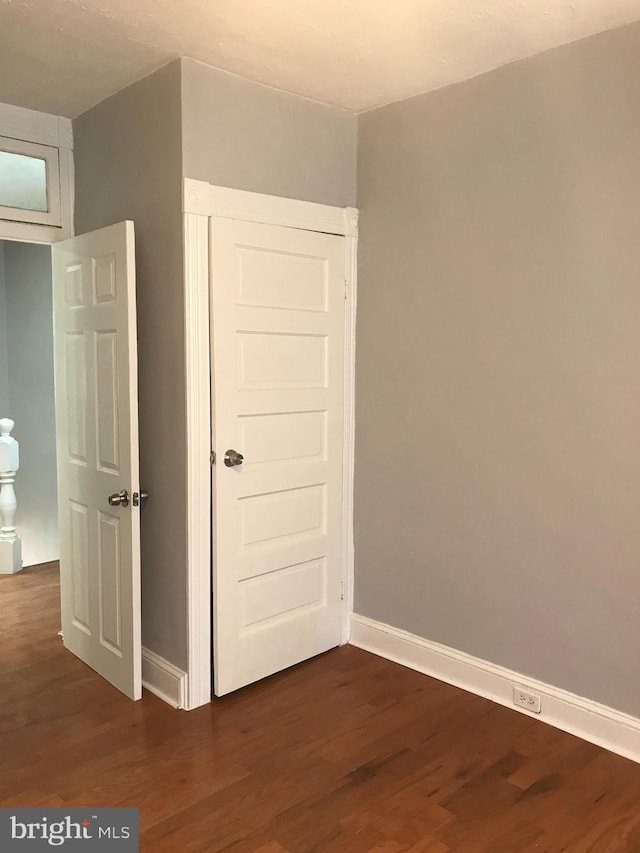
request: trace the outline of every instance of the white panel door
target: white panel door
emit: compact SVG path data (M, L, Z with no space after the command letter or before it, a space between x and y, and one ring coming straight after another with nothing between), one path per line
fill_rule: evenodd
M344 238L290 228L213 218L211 222L212 271L213 437L218 459L214 468L214 541L213 606L215 694L222 695L339 645L341 634L342 462L344 390L345 269Z
M55 367L62 624L64 645L131 699L141 697L140 566L139 471L134 229L132 222L124 222L55 244L53 255Z

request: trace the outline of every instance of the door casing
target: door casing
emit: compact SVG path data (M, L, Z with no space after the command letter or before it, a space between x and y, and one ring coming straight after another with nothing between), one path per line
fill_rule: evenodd
M343 431L343 522L342 555L343 598L341 643L348 642L350 635L350 616L353 610L353 508L355 339L357 270L358 210L352 207L342 208L221 187L186 178L183 187L185 318L185 366L187 441L187 594L188 657L184 708L189 710L211 702L212 667L211 580L212 495L211 474L211 375L209 218L218 217L264 223L345 236L345 385Z

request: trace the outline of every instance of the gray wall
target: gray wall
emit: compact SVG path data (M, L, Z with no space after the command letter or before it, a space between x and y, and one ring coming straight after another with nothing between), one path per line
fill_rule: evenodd
M175 62L97 105L74 121L75 165L75 233L86 232L127 218L135 221L136 237L141 485L152 495L142 514L142 554L143 644L180 667L186 665L186 485L181 188L181 139L180 62Z
M452 87L363 114L359 122L358 202L361 209L357 375L356 510L356 611L637 715L640 711L639 557L640 553L640 109L640 24L578 42Z
M183 171L184 176L223 186L340 206L355 205L356 118L352 113L277 90L213 68L190 59L182 59Z
M5 417L9 415L9 406L8 361L6 329L6 296L4 274L4 244L0 241L0 417Z
M190 60L179 60L104 101L74 121L76 201L75 233L81 233L127 218L135 220L137 247L141 465L142 485L152 494L142 518L143 644L180 667L186 666L186 481L181 188L182 175L222 185L338 205L353 204L355 197L355 161L356 123L354 115L253 83Z
M58 559L57 480L54 389L51 252L48 246L12 242L4 242L4 269L7 365L9 406L5 413L15 421L14 437L20 442L20 468L16 481L18 504L16 524L22 543L23 565L28 566Z

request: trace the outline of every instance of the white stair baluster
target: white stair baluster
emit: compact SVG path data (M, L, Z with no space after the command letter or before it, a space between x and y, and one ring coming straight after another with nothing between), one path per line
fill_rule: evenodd
M19 443L10 435L15 425L11 419L4 418L0 420L0 574L13 574L21 570L22 566L21 541L17 535L15 524L15 519L17 503L14 485L19 465Z

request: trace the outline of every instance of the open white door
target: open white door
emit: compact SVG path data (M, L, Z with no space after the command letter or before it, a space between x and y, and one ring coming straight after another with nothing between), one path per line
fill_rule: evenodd
M140 510L134 233L134 223L127 221L55 244L53 251L55 370L62 622L64 645L131 699L141 698Z
M277 226L213 218L211 222L212 276L213 429L217 460L214 469L214 543L213 608L215 693L220 696L339 645L341 637L343 419L344 415L345 242L343 237Z

